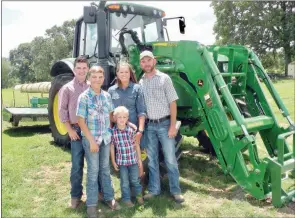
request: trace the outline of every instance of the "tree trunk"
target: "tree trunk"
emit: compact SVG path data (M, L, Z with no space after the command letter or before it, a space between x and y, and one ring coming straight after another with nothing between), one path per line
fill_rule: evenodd
M284 52L285 66L285 77L289 76L288 75L288 66L291 61L291 54L290 47L286 48L284 48Z

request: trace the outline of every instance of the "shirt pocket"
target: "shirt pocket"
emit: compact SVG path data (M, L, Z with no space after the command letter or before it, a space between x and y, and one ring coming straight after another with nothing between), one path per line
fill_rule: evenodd
M134 93L134 94L126 96L126 106L129 107L135 107L136 101L136 93Z

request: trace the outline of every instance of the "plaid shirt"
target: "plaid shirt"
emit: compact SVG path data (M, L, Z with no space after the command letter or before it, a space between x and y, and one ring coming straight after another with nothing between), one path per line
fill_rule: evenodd
M80 94L86 90L89 86L86 82L79 82L77 78L75 77L74 79L63 86L60 90L58 94L58 111L60 120L64 123L64 122L68 121L72 124L78 123L77 122L76 110L77 106L77 100Z
M80 95L78 99L76 115L80 117L84 118L89 129L96 142L99 144L104 140L105 144L109 144L111 140L111 133L107 130L110 126L110 114L114 109L110 95L106 92L102 90L99 95L95 93L93 89L90 87ZM82 136L86 136L83 133L82 131Z
M123 130L118 129L116 125L111 129L112 134L112 138L111 143L114 144L116 153L116 157L115 157L117 165L122 165L127 166L135 164L138 164L136 151L134 147L134 138L135 132L132 128L128 126Z
M144 74L139 82L143 89L144 96L145 102L147 109L147 114L149 119L159 119L164 117L170 115L170 103L179 99L170 76L157 70L155 76L154 74L151 78L147 78L145 74Z

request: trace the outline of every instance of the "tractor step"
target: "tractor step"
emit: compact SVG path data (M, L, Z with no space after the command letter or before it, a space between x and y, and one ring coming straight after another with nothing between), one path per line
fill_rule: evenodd
M247 118L245 120L245 125L249 133L250 132L254 132L271 128L274 124L274 122L273 118L266 116L259 116L255 117ZM243 133L241 128L237 125L236 121L232 120L231 122L230 120L230 125L235 135L239 135Z
M295 131L289 131L291 132L284 133L279 135L277 139L277 146L278 150L277 153L277 157L273 158L267 158L269 162L269 167L271 175L272 199L273 205L279 207L283 205L284 203L289 201L295 198L295 190L293 189L287 192L282 188L282 181L286 178L281 178L282 175L295 170ZM290 136L293 136L293 150L294 151L290 152L285 151L286 147L286 138ZM289 150L288 146L287 149Z

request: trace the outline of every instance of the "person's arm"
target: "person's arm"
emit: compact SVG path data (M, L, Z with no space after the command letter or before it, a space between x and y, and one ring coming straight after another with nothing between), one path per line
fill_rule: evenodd
M143 169L141 157L141 153L140 146L139 144L135 144L135 147L137 155L138 160L139 174L140 178L143 174Z
M76 131L72 128L72 127L69 120L69 109L68 107L70 98L69 100L69 97L70 95L67 87L65 86L63 86L60 90L58 94L58 111L59 117L62 123L64 123L67 131L71 140L79 140L80 138Z
M97 144L88 127L86 124L87 110L87 103L86 98L82 95L80 95L78 99L77 106L77 110L76 114L78 118L78 123L81 129L81 130L89 142L90 144L90 151L93 152L98 152L99 150L99 145Z
M168 133L169 138L171 137L175 137L177 132L176 129L176 120L177 110L177 106L176 101L174 101L170 103L170 125Z
M176 100L178 100L178 96L172 82L171 78L168 76L167 75L164 86L165 94L169 103L170 111L170 126L168 132L169 139L175 137L177 132L176 129L176 125L177 109L177 105Z
M141 137L142 137L145 125L146 113L146 107L143 94L142 88L139 84L138 92L137 93L136 104L135 102L136 108L138 119L138 130L135 137L136 143L140 144Z
M116 171L119 171L118 165L116 164L115 157L115 152L114 145L112 142L110 145L110 151L111 161L113 166Z

